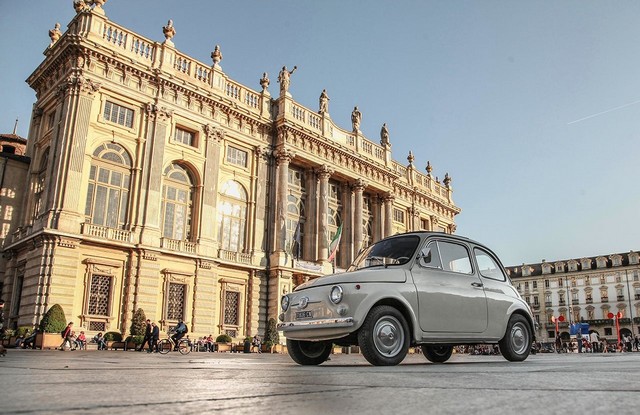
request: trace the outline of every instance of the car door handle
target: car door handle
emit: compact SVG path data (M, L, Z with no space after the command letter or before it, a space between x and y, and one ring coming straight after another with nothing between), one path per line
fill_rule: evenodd
M483 284L478 282L475 282L471 283L472 286L478 288L482 288L483 286Z

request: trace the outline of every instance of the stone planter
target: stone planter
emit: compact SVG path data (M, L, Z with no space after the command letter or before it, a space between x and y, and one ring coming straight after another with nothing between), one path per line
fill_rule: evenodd
M35 344L36 348L43 350L46 349L56 349L60 346L63 341L62 336L58 333L38 333L36 336L36 340Z
M276 344L278 345L275 345L272 351L272 353L286 354L288 353L286 345Z
M232 350L232 344L230 343L219 343L217 342L215 343L216 347L216 351L221 352L231 352Z

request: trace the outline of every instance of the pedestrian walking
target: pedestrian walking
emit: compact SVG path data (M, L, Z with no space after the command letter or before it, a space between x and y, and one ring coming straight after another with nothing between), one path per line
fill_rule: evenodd
M62 344L59 346L60 350L64 351L65 349L65 345L69 344L68 345L69 349L71 349L73 344L72 340L73 332L73 322L69 322L65 329L61 332L61 333L63 340Z
M159 337L159 328L154 322L151 323L152 328L151 337L151 342L149 348L148 353L157 352L158 343Z
M147 319L146 322L145 332L144 336L143 341L138 350L140 352L144 350L145 344L150 347L151 345L152 327L150 319Z

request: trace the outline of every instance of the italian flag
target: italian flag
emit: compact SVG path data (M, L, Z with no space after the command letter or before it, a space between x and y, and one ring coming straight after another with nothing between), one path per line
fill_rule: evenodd
M342 224L338 227L337 231L329 245L329 256L327 260L331 262L332 261L334 260L340 243L342 232Z

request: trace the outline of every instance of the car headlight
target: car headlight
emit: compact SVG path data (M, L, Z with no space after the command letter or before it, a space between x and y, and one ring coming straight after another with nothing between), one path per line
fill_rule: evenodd
M281 307L283 311L287 311L289 307L289 298L287 295L283 295L281 299Z
M339 286L333 286L331 290L330 297L331 302L335 304L336 304L340 303L343 297L343 289Z

